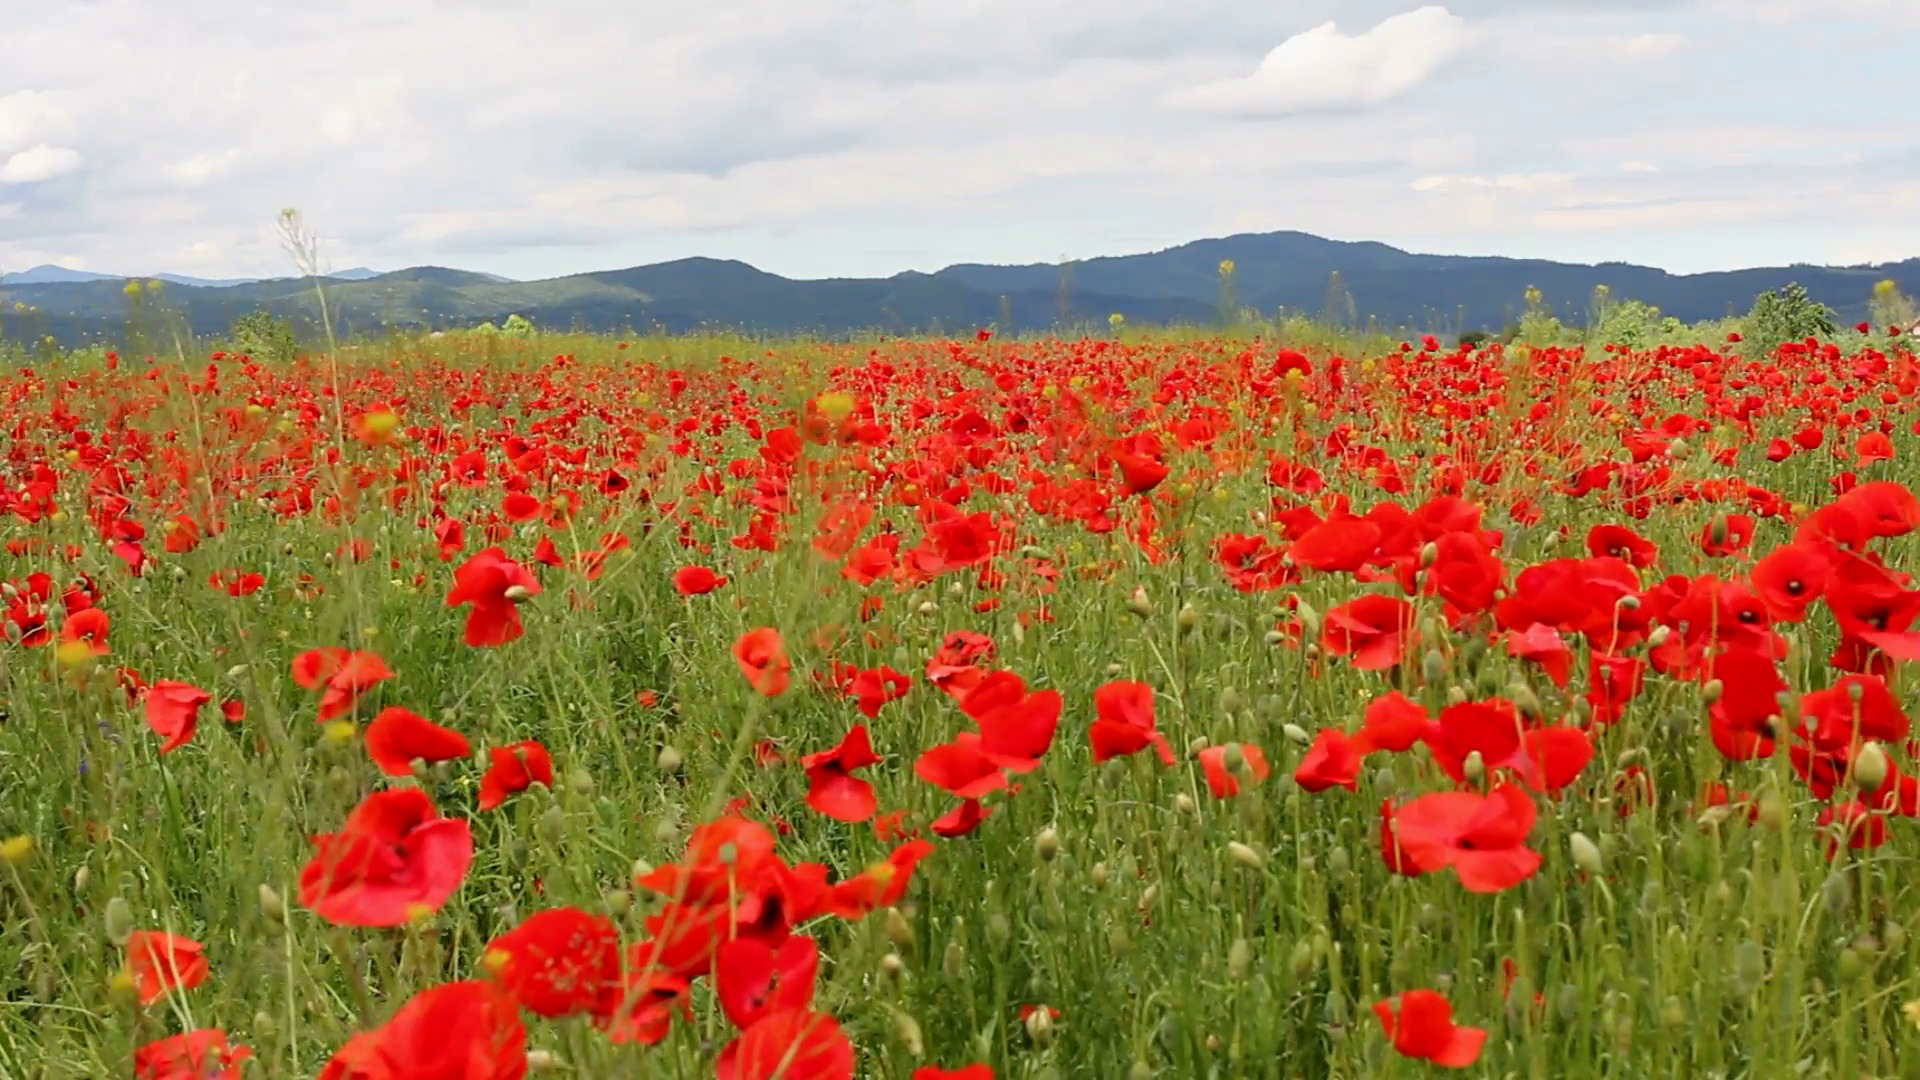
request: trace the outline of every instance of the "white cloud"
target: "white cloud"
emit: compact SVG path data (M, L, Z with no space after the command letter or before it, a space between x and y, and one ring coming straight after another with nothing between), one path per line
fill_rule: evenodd
M234 148L222 152L198 154L167 166L165 172L172 179L184 186L198 186L228 173L244 157L241 150Z
M1270 51L1251 75L1208 82L1177 93L1172 100L1189 108L1238 116L1271 118L1376 106L1400 97L1427 81L1469 48L1475 36L1466 21L1440 6L1427 6L1386 19L1359 35L1345 35L1331 20L1291 37Z
M1575 179L1570 173L1536 173L1532 174L1506 174L1490 177L1466 175L1436 175L1419 178L1410 186L1417 192L1450 192L1480 190L1490 190L1534 193L1549 189L1565 187Z
M19 91L0 95L0 154L7 154L24 147L43 135L59 116L59 112L47 95L31 91Z
M12 154L0 167L0 184L24 184L41 182L61 176L78 168L81 163L81 154L70 148L39 144Z
M300 206L339 265L459 264L523 277L702 254L736 257L785 273L889 273L909 250L925 269L945 261L1040 259L1164 246L1204 234L1286 228L1444 249L1468 240L1493 244L1503 224L1613 194L1637 204L1698 194L1712 169L1754 234L1808 251L1862 219L1852 199L1823 206L1830 181L1779 168L1813 156L1876 175L1920 139L1888 124L1801 131L1773 116L1882 116L1900 71L1897 38L1877 59L1858 53L1865 23L1841 46L1759 23L1707 17L1722 0L1461 0L1409 11L1423 0L971 0L751 0L679 5L649 0L341 0L328 7L192 0L51 3L8 25L0 81L0 168L39 176L62 148L89 166L49 182L0 187L0 265L79 256L93 266L149 273L186 264L207 277L284 272L270 224L281 206ZM1547 236L1608 235L1623 244L1676 245L1669 232L1614 233L1595 212L1563 211ZM1789 87L1765 73L1784 65L1827 74ZM1596 77L1632 58L1646 61L1596 94Z

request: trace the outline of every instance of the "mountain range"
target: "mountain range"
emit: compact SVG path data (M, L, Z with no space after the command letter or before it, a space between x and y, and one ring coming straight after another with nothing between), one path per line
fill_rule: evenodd
M1508 325L1532 287L1568 322L1583 322L1596 286L1606 285L1616 299L1638 299L1687 322L1745 312L1758 294L1796 281L1850 323L1863 318L1874 283L1892 278L1910 295L1920 291L1920 257L1890 264L1837 267L1798 265L1683 275L1625 263L1579 264L1516 258L1417 254L1379 243L1330 240L1296 231L1201 240L1154 252L1055 264L950 266L933 273L904 272L885 278L789 279L734 260L696 258L526 282L464 270L426 266L383 273L357 269L322 279L338 332L351 334L390 328L455 328L522 315L547 328L671 333L724 328L763 334L964 333L987 325L1014 332L1103 327L1115 312L1133 324L1205 324L1219 319L1222 261L1235 263L1235 302L1268 315L1283 310L1419 332L1450 333ZM122 278L44 267L0 278L0 335L51 335L64 343L114 341L126 332L130 306ZM158 300L197 334L216 338L244 314L263 309L287 317L305 331L318 328L313 280L298 278L226 282L154 274L170 283Z

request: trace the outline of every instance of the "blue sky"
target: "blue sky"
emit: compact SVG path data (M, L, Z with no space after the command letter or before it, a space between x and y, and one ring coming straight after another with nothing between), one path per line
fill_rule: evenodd
M1920 132L1903 101L1919 81L1920 0L1456 0L1444 7L1386 0L974 0L714 0L701 4L614 0L343 0L327 6L145 0L0 1L0 271L46 262L102 271L237 276L287 272L273 223L282 206L300 208L334 267L447 264L529 278L697 255L739 258L789 276L867 276L965 261L1026 262L1154 249L1204 236L1288 228L1437 252L1634 261L1687 271L1773 263L1886 261L1920 255Z

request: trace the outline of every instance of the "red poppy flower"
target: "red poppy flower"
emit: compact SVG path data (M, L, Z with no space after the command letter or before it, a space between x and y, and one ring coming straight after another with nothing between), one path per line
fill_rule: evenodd
M419 760L430 763L465 758L472 753L469 741L460 733L434 723L405 708L395 706L383 709L368 726L365 736L366 749L370 758L387 776L411 776L413 761Z
M525 790L535 783L551 788L555 782L551 756L543 745L533 740L525 740L513 744L489 749L489 767L481 781L478 805L481 810L493 810L502 805L509 796Z
M1438 792L1417 797L1393 813L1393 827L1399 849L1421 871L1431 873L1450 866L1469 892L1499 892L1531 877L1543 862L1540 854L1524 846L1538 813L1533 801L1517 786L1502 784L1486 796L1468 792Z
M127 939L127 970L133 979L142 1005L150 1005L174 989L189 990L203 983L208 977L210 968L201 943L192 939L160 931L136 930Z
M241 1080L242 1064L253 1056L251 1048L245 1045L230 1045L225 1031L213 1028L204 1028L148 1042L134 1051L134 1080Z
M580 1013L603 1011L621 988L621 955L620 932L608 918L569 907L540 910L488 944L483 955L483 967L524 1008L543 1017L554 1018Z
M312 837L316 853L301 872L300 903L334 924L367 927L398 926L422 914L438 911L462 884L475 852L468 822L439 816L426 793L418 788L402 788L371 793L349 814L341 832Z
M710 593L727 584L729 579L719 575L707 567L694 565L683 567L674 572L672 580L675 589L683 598Z
M513 1000L502 988L488 981L459 981L421 991L408 1001L380 1028L353 1036L322 1070L317 1080L396 1080L403 1077L455 1080L520 1080L527 1074L527 1032Z
M1354 748L1363 755L1376 751L1404 752L1409 750L1426 736L1434 723L1426 708L1408 698L1399 691L1392 691L1370 702L1365 712L1361 731L1353 737Z
M508 557L502 548L495 546L482 550L469 557L454 573L454 586L444 601L448 607L471 605L464 631L464 641L471 647L492 647L507 644L521 637L525 631L517 608L520 603L540 594L542 587L530 571Z
M1012 672L1002 671L985 676L962 700L961 709L979 726L981 738L979 749L990 761L1012 772L1023 773L1036 769L1054 739L1063 705L1062 695L1056 690L1029 692L1023 679Z
M911 1075L910 1080L994 1080L995 1074L992 1067L988 1064L980 1063L953 1069L947 1069L932 1065L919 1067Z
M819 958L818 944L810 937L792 936L776 948L763 940L740 937L720 947L715 966L715 993L728 1019L744 1032L770 1012L809 1008L813 1001Z
M1157 730L1154 712L1154 692L1150 684L1116 681L1104 684L1095 691L1094 699L1097 717L1090 727L1089 736L1095 762L1102 763L1115 757L1135 754L1152 745L1164 764L1173 765L1173 751L1165 735Z
M756 691L767 697L777 697L784 693L790 684L791 662L787 655L781 635L775 629L763 627L747 631L737 641L732 652L744 677Z
M876 797L870 783L851 774L855 771L886 760L873 752L867 726L857 725L848 731L839 744L832 749L804 756L801 761L809 781L806 803L820 814L844 822L860 822L871 818L877 809Z
M1198 757L1212 796L1223 799L1238 795L1242 789L1242 779L1226 762L1228 746L1207 746L1199 752ZM1270 774L1270 767L1260 746L1248 743L1235 744L1244 763L1245 770L1253 783L1265 780Z
M349 651L338 646L307 651L294 658L292 669L294 681L305 690L322 690L317 720L324 723L352 710L361 695L380 682L395 677L379 654L369 651Z
M165 740L160 749L161 754L168 753L191 741L195 733L200 709L213 700L211 693L191 684L163 678L148 687L144 695L144 714L148 726Z
M715 1066L717 1080L853 1080L855 1059L853 1045L833 1017L806 1009L784 1009L767 1013L723 1048Z
M1350 657L1354 667L1363 670L1380 670L1396 666L1404 659L1413 635L1414 609L1406 600L1382 594L1368 594L1332 609L1324 616L1321 646L1329 655Z
M1327 728L1320 731L1295 770L1294 780L1304 790L1315 794L1337 786L1357 791L1361 752L1350 737L1340 728Z
M1452 1022L1452 1005L1440 994L1430 990L1410 990L1393 999L1377 1002L1373 1008L1384 1032L1398 1052L1407 1057L1426 1060L1447 1068L1467 1068L1477 1061L1487 1038L1485 1029L1457 1026Z

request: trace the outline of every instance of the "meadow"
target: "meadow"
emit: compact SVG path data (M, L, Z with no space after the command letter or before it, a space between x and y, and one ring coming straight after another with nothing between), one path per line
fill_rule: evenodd
M449 335L279 359L46 353L0 377L7 474L0 484L0 1077L511 1079L521 1077L913 1078L1876 1077L1919 1076L1920 956L1912 944L1920 783L1909 716L1920 633L1910 463L1920 454L1920 367L1904 336L1868 331L1835 341L1553 348L1408 339L1352 356L1236 335L834 343Z

